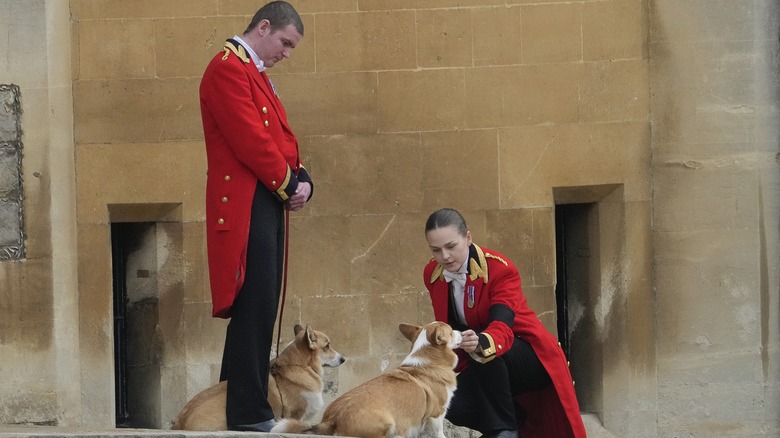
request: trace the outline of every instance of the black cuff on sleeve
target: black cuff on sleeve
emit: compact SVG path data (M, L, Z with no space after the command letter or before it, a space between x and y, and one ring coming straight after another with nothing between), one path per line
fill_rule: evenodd
M514 323L515 313L507 306L503 304L495 304L490 307L489 312L489 321L498 321L502 322L510 328L513 328Z
M287 201L295 192L297 188L298 184L298 180L289 167L287 169L287 175L285 178L285 180L278 189L273 192L280 201Z
M297 178L299 182L307 182L309 183L311 187L311 191L309 196L307 200L307 202L312 198L314 190L314 185L312 180L305 168L301 167L300 166Z
M478 336L478 343L482 350L487 350L491 347L491 343L489 338L482 333L481 332Z
M490 358L496 354L496 349L494 341L491 336L483 332L478 335L478 343L480 347L481 355L485 358Z

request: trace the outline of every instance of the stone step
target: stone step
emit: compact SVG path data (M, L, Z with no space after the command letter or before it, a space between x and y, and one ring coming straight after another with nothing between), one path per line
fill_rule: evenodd
M44 426L12 426L0 425L0 438L110 438L269 438L298 437L302 435L286 434L277 434L254 432L244 432L222 431L214 432L147 429L129 429L123 428L98 430L94 429ZM316 435L305 435L309 438L314 438Z
M46 426L28 426L0 425L0 438L131 438L280 438L303 437L304 435L223 431L215 432L166 430L156 429L130 429L122 428L97 430L93 429ZM613 434L606 430L595 415L583 414L583 419L589 438L616 438ZM450 430L445 430L445 434L451 435L480 436L474 430L469 433L454 433ZM306 438L317 438L317 435L305 435Z

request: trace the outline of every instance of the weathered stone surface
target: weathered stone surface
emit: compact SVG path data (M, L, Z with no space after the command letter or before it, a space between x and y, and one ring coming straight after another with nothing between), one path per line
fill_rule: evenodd
M0 260L16 260L21 259L25 256L24 227L24 211L22 185L22 143L20 94L19 87L14 85L0 85Z
M19 96L18 87L6 85L0 85L0 142L7 142L18 141L20 137L20 125L19 121L20 115Z
M323 14L317 17L317 28L329 30L324 32L317 32L311 45L316 47L317 70L324 72L340 72L376 70L412 69L417 66L417 58L414 50L409 49L415 45L415 14L413 10L383 12ZM300 44L305 46L307 37ZM299 56L296 49L295 57Z
M422 231L430 211L450 205L463 211L476 243L505 253L520 269L527 300L549 331L557 333L558 236L555 220L564 203L585 205L574 248L578 286L570 297L569 329L577 343L570 360L590 436L779 436L778 320L780 176L778 169L778 4L770 0L298 0L307 33L290 58L270 71L297 135L302 159L316 182L314 198L304 210L291 215L287 298L282 325L282 345L290 340L293 323L306 322L327 333L348 362L326 372L326 402L400 362L410 347L397 331L398 322L428 322L434 317L420 271L431 256ZM203 221L206 166L197 94L202 70L228 37L241 33L259 4L252 0L167 1L75 0L68 2L13 0L0 3L0 47L10 48L0 59L0 72L25 95L17 109L0 90L0 194L22 193L0 216L0 242L18 232L10 210L24 207L28 260L0 263L0 368L13 378L0 381L0 422L89 426L100 430L114 426L111 222L151 222L127 272L138 319L131 360L144 384L134 387L133 404L143 405L143 426L166 428L188 398L218 379L226 321L212 318ZM448 426L448 435L473 438L480 433Z
M20 205L16 202L0 201L0 230L0 248L3 248L3 252L7 252L6 247L13 247L20 246L21 240L21 234ZM0 259L4 259L13 258L0 256ZM5 254L9 256L13 254Z

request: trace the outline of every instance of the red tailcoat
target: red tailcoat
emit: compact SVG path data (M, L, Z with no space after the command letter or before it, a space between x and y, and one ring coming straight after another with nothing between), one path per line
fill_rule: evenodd
M244 48L235 40L228 40L223 51L216 55L205 70L200 86L200 101L208 164L208 173L206 191L206 223L209 270L214 317L230 317L230 308L244 280L251 207L258 181L282 202L294 193L299 180L311 182L300 161L297 140L288 123L286 113L265 72L260 73Z
M512 347L515 336L519 336L530 344L554 383L544 390L523 393L515 398L516 405L526 412L526 421L521 425L520 434L523 438L578 438L586 436L566 358L556 338L546 329L533 311L528 307L526 299L522 292L520 275L514 264L501 254L472 244L470 251L463 306L467 325L490 343L489 356L480 360L485 361L501 356ZM425 267L423 277L432 300L435 319L448 322L448 307L449 287L442 273L444 268L432 259ZM496 304L503 304L514 312L514 324L511 328L503 322L489 319L489 309ZM468 366L467 354L459 349L458 353L460 358L456 370L461 371Z

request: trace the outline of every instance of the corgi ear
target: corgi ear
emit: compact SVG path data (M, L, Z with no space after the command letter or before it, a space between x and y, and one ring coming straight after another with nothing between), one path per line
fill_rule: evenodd
M317 336L311 326L307 324L306 329L306 337L308 341L308 348L312 350L316 350L318 348L317 341Z
M451 329L447 326L442 324L436 326L434 330L434 334L433 338L435 339L437 345L445 345L449 344L449 340L451 337Z
M296 323L294 326L294 335L297 337L300 332L304 329L299 323Z
M399 331L410 341L414 342L421 328L422 327L414 325L403 323L399 324Z

